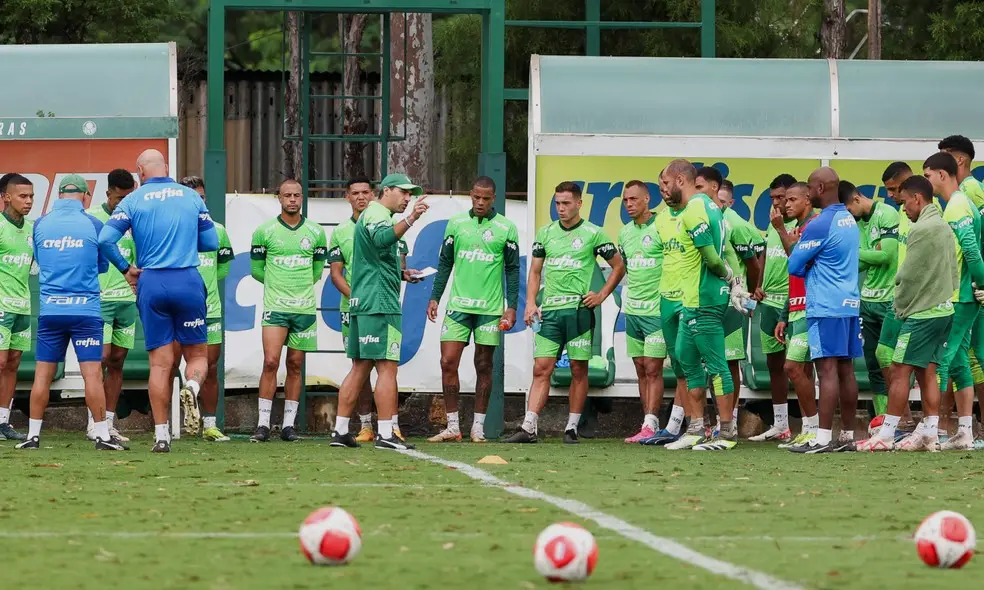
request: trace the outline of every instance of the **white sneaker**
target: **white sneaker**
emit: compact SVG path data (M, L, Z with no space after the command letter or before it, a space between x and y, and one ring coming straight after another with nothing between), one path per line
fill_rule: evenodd
M96 435L94 427L94 423L90 422L87 427L86 434L87 439L91 441L96 441Z
M917 431L910 434L897 443L895 443L895 449L906 452L916 452L920 451L929 452L936 452L939 450L938 437L935 432L925 435Z
M788 426L783 428L775 426L773 426L761 434L749 438L749 442L767 442L774 441L783 442L790 441L792 438L791 432Z
M941 450L945 451L950 450L972 450L974 445L973 435L969 431L963 430L958 430L957 434L950 437L949 440L941 445Z
M122 442L129 442L130 439L121 434L116 428L117 427L113 426L109 428L110 439L115 439Z
M665 448L669 450L688 450L705 441L706 437L700 435L687 433L675 442L665 445Z

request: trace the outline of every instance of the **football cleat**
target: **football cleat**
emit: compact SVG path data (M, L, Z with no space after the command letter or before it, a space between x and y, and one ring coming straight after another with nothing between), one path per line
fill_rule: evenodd
M35 450L40 448L39 436L34 436L16 445L15 449Z
M564 444L579 444L578 434L575 429L569 429L565 431L563 441Z
M24 441L28 438L26 435L19 433L8 423L2 423L0 426L0 440L13 440Z
M374 447L378 449L395 450L410 450L414 449L414 445L407 443L396 436L394 431L394 435L387 439L382 438L381 436L377 434Z
M257 426L249 440L251 442L268 442L270 438L270 428L266 426Z
M709 441L691 447L693 451L719 451L732 449L737 445L737 441L721 438L716 438Z
M782 449L787 449L809 443L816 438L816 432L802 432L791 441L777 445L777 448Z
M462 436L460 432L451 432L448 428L427 439L430 443L453 442L462 442Z
M375 438L375 434L371 426L372 425L364 425L361 429L358 434L355 438L356 442L362 443L366 443L373 442Z
M331 435L331 441L328 446L335 447L359 448L360 444L357 440L350 432L343 435L338 433L337 431L333 431Z
M529 444L537 442L537 437L535 433L530 433L520 427L514 434L504 440L505 443Z
M708 440L707 436L702 436L698 434L687 433L674 442L666 444L665 448L669 450L690 450L695 446Z
M660 446L677 441L682 436L679 433L675 434L670 433L667 429L663 428L657 432L651 437L640 441L640 444L648 446Z
M785 442L789 441L793 438L789 427L781 428L773 426L764 432L758 435L749 438L749 442Z
M652 428L647 425L643 425L640 431L636 434L632 436L625 439L624 440L625 443L639 443L644 440L648 439L655 436L656 432Z
M894 439L885 439L879 436L874 436L858 443L855 449L859 452L874 452L891 451L895 449Z
M941 450L945 451L952 450L972 450L974 447L974 442L972 434L965 430L959 430L955 435L951 436L947 442L941 444Z

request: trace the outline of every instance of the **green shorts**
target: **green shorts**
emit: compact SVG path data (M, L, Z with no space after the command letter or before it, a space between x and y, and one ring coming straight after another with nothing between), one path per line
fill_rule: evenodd
M671 367L676 378L682 380L685 376L679 359L680 335L681 337L680 325L682 321L683 306L681 301L675 301L663 298L661 302L661 323L668 354L671 360Z
M587 361L592 358L593 331L595 322L594 310L580 307L572 308L541 311L541 327L534 337L534 358L559 358L566 347L569 360Z
M973 330L972 335L971 347L968 353L969 360L974 386L984 384L984 371L981 366L979 356L984 356L984 307L981 307L978 313Z
M937 365L941 362L946 351L947 339L950 333L953 316L919 319L908 318L903 322L893 356L893 363L925 368L931 363Z
M889 310L883 321L877 344L876 355L880 366L883 370L891 366L894 353L903 322L904 321L896 316L893 310Z
M278 312L263 312L262 327L284 327L289 331L285 345L289 348L306 352L312 352L317 350L317 329L316 316L312 314L298 314Z
M952 379L956 390L974 386L969 365L968 352L970 346L973 326L976 320L979 307L978 303L960 302L953 304L954 312L950 329L946 342L946 350L938 368L941 390L945 390L948 379Z
M135 334L135 327L137 316L136 301L101 301L101 313L104 326L103 335L103 344L109 344L129 350L134 348Z
M782 352L786 347L774 337L775 329L781 318L783 310L766 304L762 304L756 307L755 313L759 314L761 332L760 335L762 352L767 355Z
M626 315L625 319L627 355L631 358L639 357L665 359L667 355L667 346L663 335L661 318L657 316Z
M348 339L350 328L350 314L347 310L343 312L340 312L341 326L341 330L343 346L343 350L347 350L348 346Z
M207 332L207 345L221 345L223 342L223 326L221 318L206 318Z
M346 353L348 358L356 360L383 360L399 362L401 355L402 333L402 316L398 314L360 314L350 316L349 329L349 334L346 345Z
M501 335L498 324L502 316L475 314L457 311L448 311L442 324L440 342L463 342L467 344L474 333L474 344L488 346L499 346L501 339Z
M7 312L0 311L0 351L12 350L26 352L31 351L32 332L31 319L30 315Z
M785 332L786 346L786 360L801 363L805 363L811 361L807 334L808 330L806 318L804 311L798 311L790 314L790 321L787 325Z
M734 385L725 356L724 316L727 304L695 308L684 308L683 320L684 324L681 328L680 346L681 362L690 389L705 387L709 376L716 396L729 395L734 392Z
M747 330L749 318L729 305L725 312L724 321L725 345L725 356L727 361L745 360L746 356Z

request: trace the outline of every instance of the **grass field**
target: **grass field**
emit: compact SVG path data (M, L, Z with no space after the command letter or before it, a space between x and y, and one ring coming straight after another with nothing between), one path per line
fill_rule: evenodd
M151 455L149 437L135 440L129 453L96 453L80 435L47 435L39 452L16 451L10 441L0 442L4 492L0 501L0 541L5 545L2 579L7 586L42 588L338 588L547 588L532 566L532 544L540 529L559 520L579 521L593 532L599 542L599 565L586 586L601 588L755 588L662 553L633 538L647 531L664 547L673 540L708 557L761 574L759 588L979 588L984 562L980 555L959 571L939 571L923 566L908 538L925 515L940 508L961 511L984 530L984 453L795 456L769 446L748 444L726 453L673 452L610 441L586 441L574 448L551 442L534 446L417 444L428 456L475 466L507 483L596 509L582 519L540 498L522 496L426 458L364 448L352 451L328 448L326 441L209 444L184 438L175 442L171 455ZM345 508L360 521L364 537L362 552L352 565L339 568L309 567L295 539L298 524L312 510L331 503ZM481 456L500 455L508 465L475 465Z

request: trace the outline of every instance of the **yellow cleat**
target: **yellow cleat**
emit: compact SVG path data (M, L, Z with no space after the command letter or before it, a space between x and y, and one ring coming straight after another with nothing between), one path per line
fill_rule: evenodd
M473 431L470 436L472 443L484 443L488 442L483 433L477 433Z
M436 435L428 438L428 442L434 443L451 442L462 442L462 436L460 432L452 433L450 430L446 429Z
M400 441L405 442L407 441L398 427L394 427L393 429L393 433Z
M374 432L371 426L365 424L361 429L356 437L356 441L360 443L366 443L373 442L375 438Z
M202 438L206 441L213 442L222 442L231 441L230 437L225 435L216 427L211 427L204 430L202 434Z

